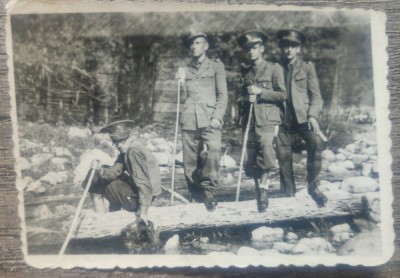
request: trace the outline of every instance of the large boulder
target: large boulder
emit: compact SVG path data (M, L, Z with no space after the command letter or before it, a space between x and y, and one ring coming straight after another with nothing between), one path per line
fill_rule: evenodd
M84 180L86 177L90 169L90 165L92 161L96 159L99 160L102 165L106 165L110 166L114 164L115 160L110 155L99 149L93 149L87 151L81 155L79 159L81 161L80 162L76 168L75 167L74 174L75 176L73 181L74 185L81 185Z
M316 238L303 238L294 246L292 250L292 254L313 255L322 255L330 253L334 253L336 251L332 244L323 238L319 237L314 237Z
M382 246L381 233L379 227L371 231L364 231L359 234L346 242L338 251L338 255L345 256L373 256L382 253Z
M379 190L379 185L377 181L369 177L361 176L357 176L359 177L349 177L343 180L342 185L341 183L340 189L351 193L357 193L374 192Z
M331 227L330 231L332 234L332 239L335 243L340 244L341 244L347 241L355 235L354 231L351 228L349 224L345 223L344 224L336 225L332 227Z

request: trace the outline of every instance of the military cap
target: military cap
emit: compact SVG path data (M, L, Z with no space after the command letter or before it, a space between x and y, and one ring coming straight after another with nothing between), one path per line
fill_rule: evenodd
M131 130L132 129L134 125L134 121L128 120L123 120L119 121L113 122L107 125L100 130L100 133L108 133L110 137L113 141L118 141L126 139L130 136Z
M250 46L252 46L259 43L261 44L265 43L268 39L268 36L264 33L260 31L256 30L245 31L238 39L238 42L240 46L240 47L244 48Z
M190 47L190 46L193 41L194 40L199 37L202 37L206 39L208 43L210 43L210 39L208 35L203 32L191 32L189 36L187 38L185 42L186 47Z
M304 43L306 39L305 35L301 32L297 30L293 29L284 29L286 30L282 30L278 31L277 35L277 39L278 39L280 44L284 43L282 42L287 42L296 44L300 45L304 44Z

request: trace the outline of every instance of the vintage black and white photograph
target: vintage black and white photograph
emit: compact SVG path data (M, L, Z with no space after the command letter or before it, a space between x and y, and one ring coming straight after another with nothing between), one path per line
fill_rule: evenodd
M250 6L142 4L104 3L91 10L87 8L90 3L72 4L70 9L61 3L42 4L29 11L29 5L15 6L8 16L8 46L16 163L21 223L23 230L22 247L27 263L36 267L132 267L223 266L334 265L339 263L354 265L379 265L390 259L393 249L391 165L388 111L389 96L386 87L386 58L385 14L365 10L309 9L255 5Z

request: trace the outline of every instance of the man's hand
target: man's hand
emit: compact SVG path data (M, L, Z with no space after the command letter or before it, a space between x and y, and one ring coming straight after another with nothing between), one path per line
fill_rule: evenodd
M175 78L180 81L181 84L183 84L185 80L185 72L183 68L181 67L179 67L178 70L175 75Z
M249 94L249 101L253 103L257 101L257 96L262 93L261 89L254 85L251 85L247 87Z
M215 129L219 127L220 127L221 123L221 121L215 118L212 118L210 122L210 127Z
M320 131L319 125L316 119L312 117L311 116L308 120L308 125L309 129L313 131L315 133L319 133Z
M100 160L96 159L94 160L92 160L90 166L92 169L97 170L101 168Z

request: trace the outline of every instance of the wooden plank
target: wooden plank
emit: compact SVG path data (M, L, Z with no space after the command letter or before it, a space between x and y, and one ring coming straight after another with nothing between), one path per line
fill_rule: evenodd
M351 194L344 192L341 194L328 194L329 200L325 207L319 208L310 197L302 191L297 198L278 198L270 199L269 207L265 213L258 213L255 200L236 202L220 202L216 211L212 212L207 212L203 203L193 203L182 205L163 207L151 207L149 211L149 218L154 221L160 232L171 231L179 231L187 229L200 229L214 227L222 227L227 226L232 227L253 224L270 224L289 221L293 221L317 218L322 218L338 216L359 215L363 213L362 201L361 201L363 194ZM78 239L89 238L99 238L116 237L120 235L120 231L127 225L135 221L135 214L123 211L103 214L87 213L81 220L74 238Z

